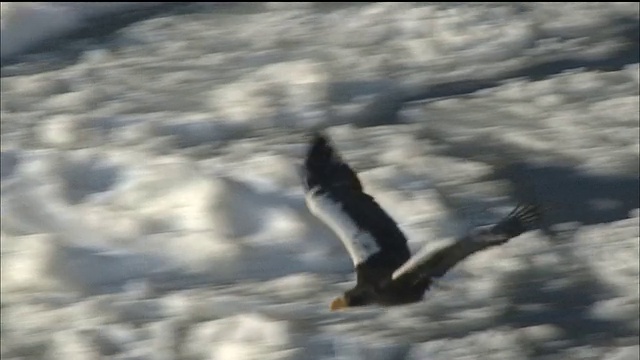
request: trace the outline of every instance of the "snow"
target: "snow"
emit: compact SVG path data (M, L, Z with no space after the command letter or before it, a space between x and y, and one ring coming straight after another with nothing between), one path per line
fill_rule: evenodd
M346 4L257 4L193 3L177 9L161 3L2 3L1 152L1 355L3 359L421 359L491 358L506 359L632 359L638 356L640 247L638 199L640 76L637 53L637 3ZM534 198L546 206L543 229L521 235L504 246L476 254L450 272L419 303L393 308L370 307L330 313L330 301L353 285L355 278L348 252L334 233L307 209L298 171L311 130L324 127L344 159L357 169L364 187L399 224L414 254L437 248L475 226L498 220L520 200ZM157 16L142 17L107 34L75 36L144 9L165 9Z
M0 58L4 59L13 56L45 41L65 34L88 25L93 18L161 4L156 2L146 3L137 2L121 3L68 3L26 2L28 3L2 3L1 14L1 24L2 30L0 54Z

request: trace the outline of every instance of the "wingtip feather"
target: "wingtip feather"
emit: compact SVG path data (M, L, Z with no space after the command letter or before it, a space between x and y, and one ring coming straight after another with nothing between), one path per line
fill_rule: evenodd
M508 216L508 218L517 219L523 225L527 228L533 227L539 223L541 218L541 215L539 206L532 204L525 203L521 203L516 206Z
M309 144L306 160L307 164L311 161L320 160L319 157L326 161L332 157L334 152L333 147L328 138L324 133L320 131L316 131L311 134L311 138Z
M312 135L308 151L304 162L305 174L305 186L308 190L319 185L323 186L325 190L330 188L338 191L342 191L346 190L351 191L361 191L362 187L356 174L342 159L327 136L319 131L315 131Z
M310 142L310 149L316 148L319 147L331 147L330 143L328 138L324 132L320 130L316 130L318 131L311 132L309 137L310 139L309 144Z
M491 231L495 234L502 234L509 238L515 237L525 232L536 228L540 221L540 212L538 206L531 204L519 204L501 221L494 226Z

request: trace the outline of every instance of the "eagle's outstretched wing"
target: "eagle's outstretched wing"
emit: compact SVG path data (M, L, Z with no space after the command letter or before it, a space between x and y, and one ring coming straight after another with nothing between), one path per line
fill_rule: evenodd
M474 253L492 247L500 245L532 228L533 225L539 221L539 213L537 207L530 205L519 205L506 217L495 225L484 226L475 228L467 235L451 244L424 256L413 258L393 273L392 282L398 285L423 287L427 289L434 279L442 276L458 263Z
M303 167L303 177L306 193L306 200L309 210L336 233L347 249L356 269L359 284L367 283L374 284L382 279L389 278L394 271L409 259L410 253L405 236L394 221L377 203L372 197L364 193L360 182L354 171L340 158L324 135L318 133L313 136Z

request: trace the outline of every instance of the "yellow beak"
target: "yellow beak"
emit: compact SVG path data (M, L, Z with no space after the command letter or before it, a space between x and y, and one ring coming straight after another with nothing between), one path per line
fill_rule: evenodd
M344 297L338 297L332 301L330 308L331 311L334 311L342 309L348 307L348 306Z

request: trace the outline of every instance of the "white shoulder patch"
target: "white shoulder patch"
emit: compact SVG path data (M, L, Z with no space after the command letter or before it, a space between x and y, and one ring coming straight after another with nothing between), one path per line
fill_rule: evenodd
M439 241L436 243L429 243L421 249L401 266L397 269L396 269L392 275L392 279L395 279L404 274L413 270L420 265L430 257L434 252L452 244L457 240L453 239L449 239L447 240Z
M311 213L317 217L336 233L348 251L355 267L365 261L371 256L379 252L380 248L374 238L368 231L359 228L356 224L342 208L340 204L334 201L327 196L318 194L319 189L317 187L306 193L306 203Z

